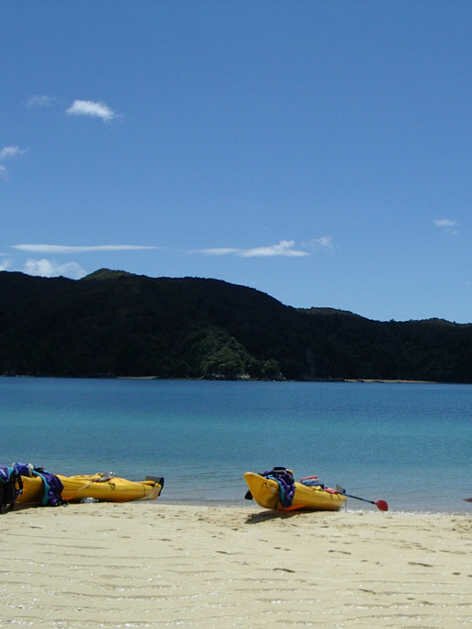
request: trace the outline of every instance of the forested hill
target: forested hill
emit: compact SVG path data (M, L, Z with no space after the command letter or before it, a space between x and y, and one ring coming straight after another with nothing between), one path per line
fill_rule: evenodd
M472 324L461 325L437 319L402 322L380 322L367 319L353 313L329 308L294 309L257 290L212 279L186 278L153 278L103 269L80 280L32 277L20 273L0 272L0 374L78 376L137 376L213 378L223 377L282 378L302 380L325 379L402 379L454 382L472 382Z

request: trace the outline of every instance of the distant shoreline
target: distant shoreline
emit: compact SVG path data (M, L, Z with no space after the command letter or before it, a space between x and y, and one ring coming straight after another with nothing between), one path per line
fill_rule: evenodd
M443 382L424 380L400 379L364 379L361 378L357 379L343 379L343 382L352 383L366 383L370 384L375 383L414 384L454 384L447 382Z
M77 376L67 375L57 375L45 374L41 375L33 374L11 374L5 373L0 375L0 378L33 378L40 379L49 378L83 380L91 379L104 380L123 380L146 381L152 381L156 380L167 381L178 380L176 381L209 382L274 382L283 383L288 382L311 383L351 383L374 384L461 384L468 385L472 384L471 382L458 382L406 379L363 378L348 378L304 379L297 380L291 379L269 379L242 377L238 378L198 378L172 377L164 378L160 376L153 375L139 376L123 376L107 374L107 375L94 374Z

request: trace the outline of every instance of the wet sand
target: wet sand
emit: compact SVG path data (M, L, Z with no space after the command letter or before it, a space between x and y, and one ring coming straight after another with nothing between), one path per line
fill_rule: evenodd
M383 513L376 510L329 513L275 514L253 506L229 507L172 505L155 503L95 504L19 510L0 516L3 534L0 549L0 627L66 628L257 627L463 627L472 625L472 515Z

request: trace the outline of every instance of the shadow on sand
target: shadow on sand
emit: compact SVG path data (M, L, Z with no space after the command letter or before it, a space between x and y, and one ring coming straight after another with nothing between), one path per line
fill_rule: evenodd
M326 512L322 512L306 509L308 510L298 510L283 512L285 511L273 511L269 510L256 513L252 513L246 517L246 524L255 524L276 519L284 519L296 517L301 517L309 515L313 516L314 515L324 513L322 514L326 514Z

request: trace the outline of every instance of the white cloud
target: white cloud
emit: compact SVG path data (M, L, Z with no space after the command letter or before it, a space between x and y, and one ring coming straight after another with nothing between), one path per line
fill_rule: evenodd
M27 103L26 103L28 107L49 107L54 103L55 99L49 96L45 95L35 95L28 99Z
M79 279L85 275L86 275L86 271L76 262L70 262L63 264L58 264L53 261L44 258L42 259L27 259L22 271L30 275L48 277L59 276L63 276L75 279Z
M26 149L22 149L15 145L9 145L1 148L0 151L0 161L15 157L22 154L26 152ZM0 179L6 180L8 173L7 169L4 165L0 164Z
M436 227L441 230L454 235L458 235L458 230L456 229L458 225L457 221L451 219L445 218L441 218L439 219L434 219L433 222Z
M116 113L104 103L85 100L74 100L71 106L66 110L66 114L73 115L97 117L105 121L110 121L116 117Z
M214 255L218 256L227 255L234 255L247 258L254 257L272 257L276 256L295 257L309 256L308 252L294 248L295 246L295 241L283 240L273 245L256 247L247 249L227 247L202 249L195 252L207 255Z
M22 154L26 152L26 150L19 147L17 146L12 145L8 146L4 146L1 150L0 148L0 159L2 160L17 156Z
M294 249L295 241L282 240L278 243L273 245L256 247L255 248L242 250L239 255L243 257L267 257L278 256L297 257L301 257L309 255L306 251Z
M107 245L85 246L76 246L44 244L17 244L12 246L13 249L34 253L44 253L61 254L78 253L104 251L124 251L147 250L154 250L158 248L154 246L134 245Z
M458 223L454 220L449 219L445 218L441 218L443 219L436 219L433 221L435 225L439 228L446 228L455 227Z
M201 253L207 255L221 256L235 254L239 253L242 250L235 248L231 248L227 247L227 248L222 247L220 248L210 248L198 250L194 251L197 253Z

